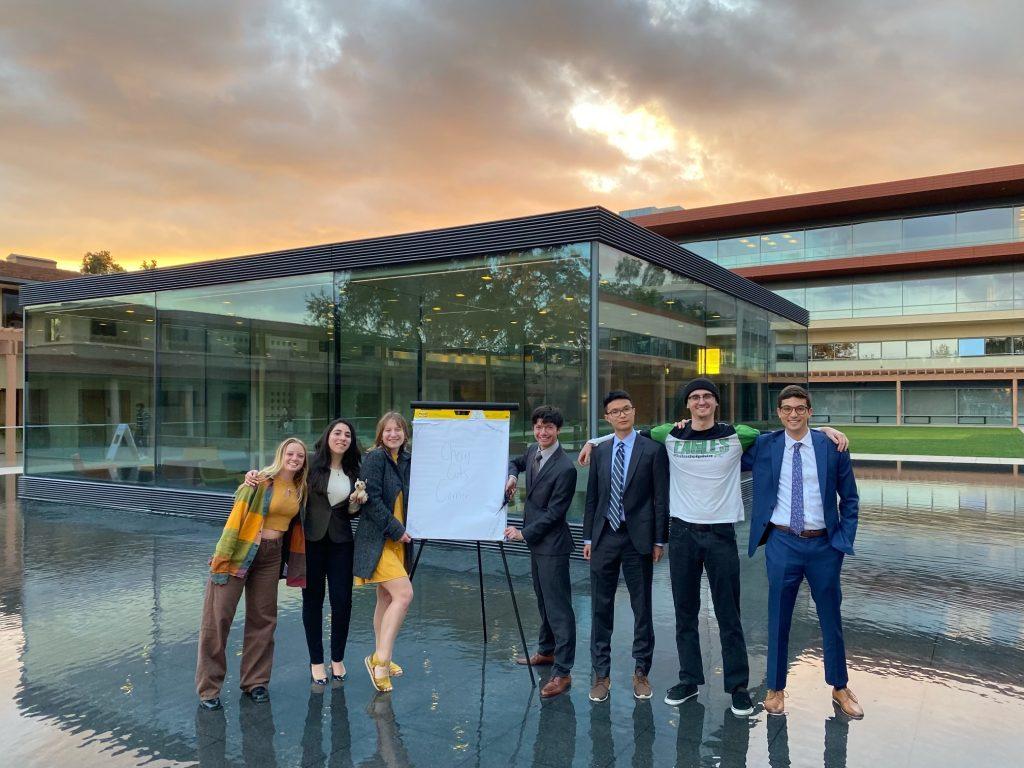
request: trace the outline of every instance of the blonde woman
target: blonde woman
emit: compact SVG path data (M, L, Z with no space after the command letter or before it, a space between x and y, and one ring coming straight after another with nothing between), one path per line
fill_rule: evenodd
M374 687L379 691L392 691L391 677L401 673L401 669L392 662L392 653L397 635L413 597L413 591L407 568L408 556L412 541L405 528L410 473L409 428L405 419L398 412L387 412L378 421L373 448L363 458L360 477L365 481L367 498L361 509L361 521L356 532L353 569L355 586L376 585L377 601L374 616L375 650L364 661Z
M286 577L288 586L305 587L304 539L298 513L305 500L307 471L306 448L300 439L288 438L277 447L273 463L261 471L265 480L254 488L244 484L237 489L232 509L212 558L202 614L196 674L196 689L203 709L221 709L220 694L226 671L226 647L230 628L243 590L246 598L245 624L240 674L240 689L256 703L269 702L268 686L272 667L277 616L278 578Z

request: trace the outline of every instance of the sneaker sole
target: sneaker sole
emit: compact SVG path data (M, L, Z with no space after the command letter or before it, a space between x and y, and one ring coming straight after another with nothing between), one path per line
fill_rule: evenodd
M588 699L592 702L599 703L607 701L609 697L608 693L602 698L596 698L592 695L588 694Z
M680 699L672 699L667 696L665 697L664 702L668 705L673 706L677 706L685 702L698 696L699 691L698 691Z
M645 695L643 694L639 694L634 691L633 695L635 699L640 700L650 700L653 696L653 692Z
M753 707L741 710L734 707L730 707L732 714L738 717L747 717L753 713L754 709Z

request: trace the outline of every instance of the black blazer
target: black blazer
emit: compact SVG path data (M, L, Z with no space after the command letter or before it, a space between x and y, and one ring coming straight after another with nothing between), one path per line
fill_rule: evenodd
M668 496L669 488L669 468L667 454L663 445L638 433L626 472L623 502L626 529L636 550L644 554L651 553L655 543L668 544L669 516ZM583 528L584 536L590 539L592 549L596 547L603 530L610 499L612 446L614 439L597 445L592 454Z
M360 523L356 531L354 551L353 574L362 578L371 577L381 556L386 538L397 542L405 533L405 526L392 514L399 492L403 497L403 512L408 509L411 457L407 449L400 452L396 463L385 448L374 448L364 455L361 467L361 478L365 481L368 500L360 509Z
M325 535L329 535L331 541L337 543L353 542L353 535L349 512L349 496L332 507L329 502L326 492L322 492L309 487L306 503L301 511L301 519L306 540L319 542Z
M576 490L577 472L573 462L559 445L557 450L550 456L532 482L528 481L522 533L531 553L543 555L566 555L572 552L574 544L566 517ZM538 454L539 446L535 444L527 449L526 454L510 459L508 474L515 476L528 470Z

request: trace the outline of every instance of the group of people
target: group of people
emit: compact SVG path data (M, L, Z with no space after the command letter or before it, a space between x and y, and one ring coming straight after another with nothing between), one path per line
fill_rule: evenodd
M292 436L279 443L271 466L249 472L238 491L211 561L201 620L195 686L203 709L221 709L220 694L225 676L228 633L241 595L245 592L246 612L240 675L240 689L256 703L268 701L277 617L278 580L285 577L287 585L302 588L302 619L309 653L311 685L323 688L348 676L344 660L351 616L353 586L375 585L376 603L373 620L375 650L363 661L375 689L388 692L404 670L391 658L395 642L413 596L408 570L411 539L404 529L410 472L409 425L401 413L389 412L379 419L372 449L361 456L353 423L341 418L331 421L315 444L311 457L302 441ZM323 605L326 591L331 607L330 667L325 664L323 641ZM358 514L361 520L354 535L350 519Z
M655 638L652 611L653 570L668 547L680 680L666 692L665 703L676 706L698 695L698 687L705 682L698 627L702 576L706 571L722 647L723 681L734 715L747 716L755 710L749 692L748 654L740 614L740 568L735 526L745 516L740 485L741 468L753 471L754 500L748 554L765 545L769 593L769 626L765 712L784 715L789 632L799 586L806 578L821 624L826 682L833 687L832 702L846 717L863 718L863 709L849 687L840 611L840 571L845 554L852 554L858 514L858 496L845 436L833 429L810 430L811 396L802 386L787 386L778 394L777 413L784 429L763 434L754 428L715 421L721 396L716 385L705 377L687 383L680 396L690 418L641 433L635 429L636 409L627 391L610 391L603 400L604 416L613 433L590 441L579 454L580 465L590 465L583 525L583 556L590 564L592 702L608 700L615 596L621 575L626 584L634 619L632 689L637 700L653 697L649 679ZM519 474L526 473L527 490L523 529L508 529L506 536L524 540L531 551L533 583L541 616L537 652L519 662L553 669L540 694L549 699L570 689L576 637L567 559L574 546L566 519L576 481L576 471L557 441L562 415L546 405L531 414L537 444L510 462L507 491L515 490Z
M803 387L787 386L778 394L777 413L784 429L763 434L750 427L715 421L721 395L713 381L698 377L680 393L690 418L638 433L635 406L627 391L610 391L603 400L604 416L613 433L590 441L579 454L580 465L592 464L587 486L581 553L590 566L592 702L609 699L615 595L622 574L634 616L632 689L637 700L654 696L649 679L655 639L652 605L653 572L668 547L680 680L668 690L664 702L676 706L696 696L704 680L698 625L702 573L707 573L722 646L724 686L737 717L753 713L746 643L740 617L740 571L735 525L744 518L739 471L753 471L754 499L748 554L765 545L769 595L766 713L784 715L789 631L799 586L806 578L821 624L826 678L835 707L848 717L863 718L863 709L849 687L840 614L840 571L845 554L853 554L859 498L844 434L832 429L810 430L811 397ZM278 579L302 588L303 617L313 687L345 679L344 658L354 586L375 585L377 601L373 619L375 650L363 661L375 689L389 692L402 670L391 656L413 594L409 573L410 538L405 529L410 472L409 425L399 413L389 411L378 422L373 448L361 457L352 422L337 418L326 427L308 460L303 442L293 437L280 443L271 466L246 474L212 559L202 615L195 686L203 708L220 709L228 631L243 590L246 606L240 688L256 702L267 701L276 627ZM505 493L511 498L524 474L526 485L523 526L506 528L506 539L526 542L540 621L537 652L516 659L521 664L553 667L540 696L552 699L571 688L576 642L569 559L576 547L566 518L578 483L576 467L558 441L564 418L557 408L545 404L530 414L536 443L510 461ZM324 664L322 619L325 584L331 607L331 664ZM351 517L361 518L353 536Z

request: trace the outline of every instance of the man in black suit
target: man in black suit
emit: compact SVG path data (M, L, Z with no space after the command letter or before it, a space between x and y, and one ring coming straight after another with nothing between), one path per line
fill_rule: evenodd
M653 565L661 559L669 528L667 453L662 445L641 435L634 429L635 409L628 392L617 390L609 393L603 401L606 420L614 430L614 438L596 447L592 454L583 528L584 541L583 556L591 564L592 618L591 651L594 679L589 698L593 701L607 701L610 685L610 642L613 630L614 602L621 569L626 583L634 616L633 656L635 663L633 690L636 699L651 699L652 691L647 676L651 666L654 644L652 609Z
M510 460L506 494L511 495L515 490L519 473L526 473L527 489L522 531L510 525L505 531L506 539L525 541L531 553L532 578L541 620L537 654L516 660L522 664L553 665L553 674L541 690L541 698L548 698L562 694L571 686L571 671L575 658L576 630L575 616L571 603L571 589L569 573L569 556L575 546L566 519L576 488L577 470L558 442L558 433L564 422L561 412L552 406L542 405L533 411L531 418L537 444L529 447L525 453Z

